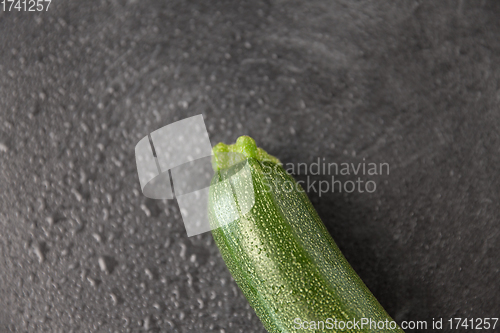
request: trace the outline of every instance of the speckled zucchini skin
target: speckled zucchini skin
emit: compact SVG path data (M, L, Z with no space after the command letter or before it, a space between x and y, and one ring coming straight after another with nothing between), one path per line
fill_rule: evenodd
M235 145L229 146L220 144L214 147L214 166L216 170L212 184L232 178L234 186L245 183L237 172L246 162L251 173L255 202L251 210L234 221L226 225L223 207L228 197L237 200L230 187L211 187L209 197L209 215L213 236L232 275L269 333L302 332L404 332L398 327L394 329L357 329L300 329L297 320L311 322L325 321L329 318L340 321L359 321L364 318L380 321L392 320L348 263L325 227L305 193L280 165L278 160L257 148L252 138L240 137ZM242 161L226 161L219 157L218 152L240 152L246 159Z

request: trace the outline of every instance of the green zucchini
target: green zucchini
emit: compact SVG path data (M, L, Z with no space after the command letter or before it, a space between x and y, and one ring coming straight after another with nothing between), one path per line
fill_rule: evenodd
M213 164L215 173L209 191L208 214L214 239L231 274L269 333L308 332L403 332L387 313L351 267L328 232L304 191L282 167L279 160L257 147L254 140L247 136L241 136L234 145L217 144L213 149Z

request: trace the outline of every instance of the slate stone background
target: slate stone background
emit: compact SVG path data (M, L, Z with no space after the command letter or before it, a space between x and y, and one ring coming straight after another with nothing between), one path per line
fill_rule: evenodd
M375 193L308 193L315 207L348 260L394 319L398 321L456 317L479 318L500 316L499 257L500 68L500 2L495 0L471 1L293 1L271 0L233 1L85 1L53 0L48 13L0 13L0 332L266 332L231 277L209 233L187 239L176 202L147 200L142 196L135 167L134 148L139 139L157 128L195 114L203 114L213 144L234 142L239 135L251 135L259 145L286 163L313 163L318 157L336 163L389 162L391 174L361 178L377 182ZM342 181L355 180L358 176L338 176ZM327 174L314 179L330 179Z

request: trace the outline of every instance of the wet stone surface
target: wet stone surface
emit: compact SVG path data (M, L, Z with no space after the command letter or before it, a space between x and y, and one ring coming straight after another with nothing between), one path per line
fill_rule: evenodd
M322 157L328 162L361 163L365 160L390 164L390 174L377 177L375 193L308 193L314 205L346 257L385 308L398 321L458 317L478 318L499 316L499 207L500 83L499 3L494 0L449 2L331 1L125 1L67 1L53 1L49 11L41 13L0 12L0 251L0 332L266 332L229 274L210 233L187 238L176 201L149 200L142 196L135 165L134 146L141 138L164 125L202 113L213 145L221 141L231 143L244 133L256 138L257 144L286 163L311 163ZM357 179L353 175L340 177L344 181ZM323 174L314 180L331 179Z

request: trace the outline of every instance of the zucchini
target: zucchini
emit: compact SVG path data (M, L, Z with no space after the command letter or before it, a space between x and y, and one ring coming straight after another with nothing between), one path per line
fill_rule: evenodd
M304 191L282 167L279 160L257 147L254 140L247 136L241 136L234 145L217 144L213 149L213 160L214 174L209 191L208 214L213 237L231 274L269 333L306 332L403 332L386 312L349 264L328 232Z

